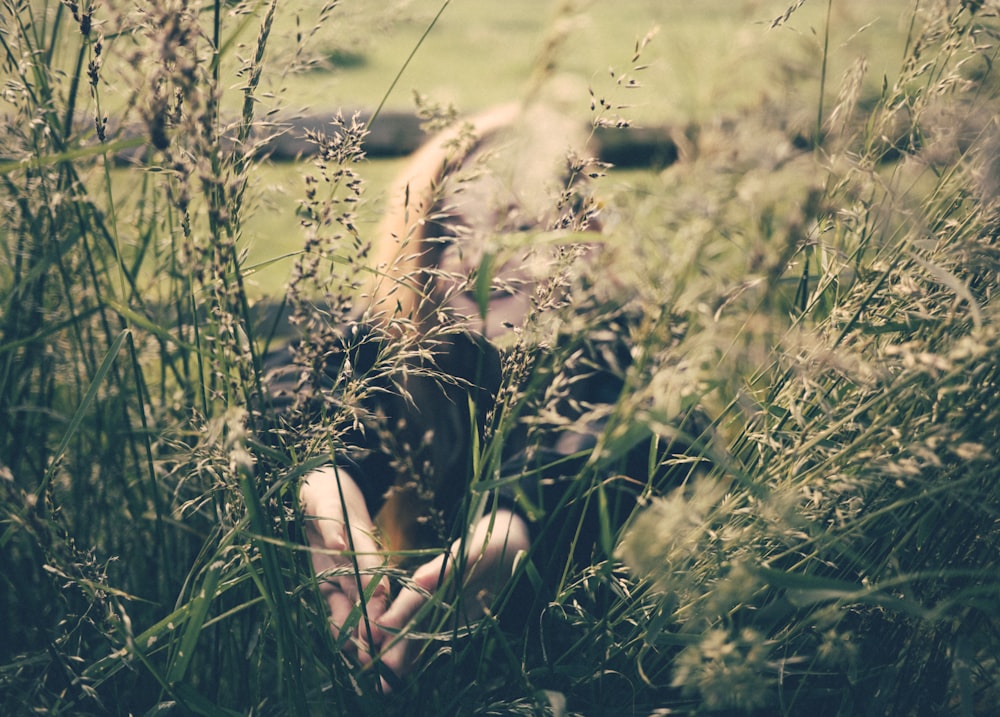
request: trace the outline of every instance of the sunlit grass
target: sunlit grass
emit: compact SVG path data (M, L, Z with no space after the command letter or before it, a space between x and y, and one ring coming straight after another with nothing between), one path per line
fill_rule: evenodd
M0 708L4 714L705 714L717 709L771 716L988 714L1000 691L998 585L997 327L999 179L996 148L998 21L987 3L639 1L564 4L441 2L342 3L320 19L317 8L210 3L188 15L168 3L146 6L147 18L41 0L2 10L5 84L0 189ZM253 310L258 301L287 299L317 356L350 308L397 160L359 161L352 145L326 145L327 159L283 164L257 161L252 133L273 109L377 107L442 5L448 5L387 101L411 109L413 90L464 111L525 95L560 21L569 29L542 86L551 101L590 122L591 90L627 118L675 128L683 151L674 166L597 177L592 188L603 206L602 260L566 284L572 301L551 298L508 355L504 405L476 457L476 495L486 495L501 446L527 412L534 428L558 420L559 379L588 346L627 336L631 363L599 444L574 475L572 496L593 501L601 531L588 564L572 564L536 547L516 567L533 609L526 624L507 621L523 593L513 592L459 640L446 627L407 681L392 695L337 648L306 555L296 503L298 480L324 461L372 377L343 372L330 416L287 444L276 434L260 380L265 336ZM604 489L615 460L650 437L644 505L616 535ZM149 151L140 166L115 167L88 129L97 100L110 117L136 126ZM703 470L685 486L664 485L660 450L677 437L691 446L670 464L697 460ZM418 348L401 339L381 357L386 371L408 370ZM538 525L573 536L579 526L557 510ZM290 72L310 57L341 62L339 68ZM869 69L856 85L844 74L863 54ZM657 25L660 31L633 62L634 45ZM634 72L641 89L620 87L621 72ZM226 48L217 66L212 43L217 30Z

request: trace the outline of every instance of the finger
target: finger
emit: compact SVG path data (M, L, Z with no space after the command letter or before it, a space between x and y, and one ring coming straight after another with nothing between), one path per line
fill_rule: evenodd
M380 620L371 626L371 641L364 652L359 652L359 662L366 666L375 661L383 692L388 692L401 684L401 679L411 672L415 655L419 647L419 642L407 636L407 630L416 615L427 601L427 596L414 589L404 588L391 603Z
M327 595L327 604L329 608L331 633L336 641L340 642L342 638L341 633L345 625L349 623L351 613L354 608L354 603L342 591L335 589ZM352 652L356 647L350 639L344 639L342 648Z
M378 622L382 619L388 608L388 594L379 592L363 604L363 612L354 631L354 637L366 652L375 653L381 648L384 638L382 633L378 626ZM357 608L362 609L360 603Z
M356 573L352 576L348 576L343 582L350 582L350 587L345 586L345 592L356 600L365 611L356 629L358 639L367 640L371 622L379 619L387 609L390 590L388 576L384 574L385 559L370 530L360 529L352 526L352 535L354 552L352 559Z
M416 589L404 588L393 600L378 620L369 622L370 632L361 636L367 638L365 647L367 654L361 658L366 665L376 654L379 661L397 676L403 676L409 672L413 641L407 636L407 630L428 599L427 595Z
M393 644L386 650L381 653L380 662L378 666L379 677L383 693L387 693L393 690L394 686L401 684L401 678L406 676L410 672L414 647L409 640L401 639Z
M355 524L351 523L351 546L357 566L360 572L367 575L377 574L379 568L384 567L386 560L385 555L376 539L374 526L370 523Z
M408 587L401 590L378 621L381 630L387 637L391 637L402 630L416 615L427 601L427 596L420 591Z
M439 586L447 557L446 555L440 555L417 568L408 584L404 585L377 622L377 630L378 634L377 645L387 645L415 618L430 596Z
M442 581L447 578L451 571L452 555L448 554L442 554L420 566L413 572L412 581L414 586L429 593L438 589Z
M332 634L344 651L356 657L362 665L371 662L371 655L376 652L381 643L382 635L375 626L376 615L366 613L375 612L380 616L385 610L385 598L375 598L364 606L364 613L361 603L339 588L334 588L329 594L327 602L331 617L330 621ZM378 636L378 640L371 638L373 634Z
M403 681L399 675L388 669L385 665L381 665L379 669L379 675L382 692L384 694L391 692L395 688L403 686Z

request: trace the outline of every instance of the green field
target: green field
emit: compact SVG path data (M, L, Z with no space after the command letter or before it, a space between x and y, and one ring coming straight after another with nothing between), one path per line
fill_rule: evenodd
M634 94L636 121L677 122L704 120L754 104L765 94L780 98L793 89L782 80L785 69L812 65L811 80L818 81L825 31L826 5L806 2L780 29L769 29L789 4L782 2L708 0L696 3L649 0L567 3L580 9L568 18L556 19L558 4L516 0L501 4L449 2L387 98L390 86L443 4L426 0L388 1L374 13L346 2L315 35L310 58L319 60L349 53L355 60L329 74L319 72L272 79L270 90L289 108L371 107L385 100L391 108L410 109L414 91L469 111L522 95L536 67L536 60L552 37L560 37L563 43L555 60L556 71L563 76L558 96L587 117L589 84L599 91L610 87L607 69L628 70L635 44L655 29L656 37L643 56L647 91ZM835 3L830 30L829 74L834 83L859 54L870 58L874 82L899 67L912 3L898 0L874 4L856 1ZM283 47L293 43L292 13L276 22L274 54L280 65ZM298 31L308 31L314 19L303 13ZM796 85L794 101L803 102L803 85Z
M440 2L391 2L376 11L351 2L336 8L306 43L295 39L316 27L319 10L280 13L272 30L268 61L283 71L262 77L258 113L277 111L277 117L336 111L372 110L376 107L405 112L415 111L414 94L467 113L525 96L532 82L537 59L552 36L561 38L548 91L567 112L589 123L590 89L628 107L621 114L639 126L681 127L734 116L772 100L801 122L810 121L820 94L823 46L829 44L827 96L835 97L843 72L861 56L869 61L868 83L872 92L883 75L894 70L903 54L909 3L897 0L877 6L858 1L835 4L830 39L822 36L826 9L820 4L807 4L778 29L770 24L785 11L784 3L714 1L694 3L629 0L620 3L590 2L574 17L557 23L555 6L521 0L497 6L455 1L442 10ZM291 257L303 243L294 211L303 190L302 169L264 164L256 168L244 236L256 295L271 296L281 291L290 271ZM371 227L380 213L383 187L399 164L369 160L360 171L369 184L361 217ZM615 84L608 71L628 72L636 43L655 32L641 59L640 89L624 91ZM253 22L232 38L232 61L247 55L257 28ZM242 100L237 83L223 94L223 103L235 115Z
M638 126L683 127L740 115L770 100L799 122L809 123L818 103L824 44L829 46L826 95L835 97L843 74L860 56L869 60L868 89L873 93L882 76L898 67L905 46L909 3L897 0L877 4L856 1L835 3L829 39L824 36L826 6L806 3L779 29L770 26L785 10L785 3L712 1L693 3L650 0L581 3L579 15L556 22L556 7L529 0L495 4L452 2L434 23L441 3L411 0L373 11L346 2L319 28L300 60L318 63L315 70L264 78L264 106L289 113L384 108L405 112L415 110L414 92L467 113L525 96L532 82L538 57L552 37L561 37L548 90L553 99L584 124L590 121L590 89L628 107L620 113ZM255 179L256 196L245 231L250 266L265 264L256 274L257 292L273 296L288 275L290 258L271 263L296 251L302 242L293 210L303 188L299 175L288 167L261 165ZM306 12L278 17L270 52L277 67L286 67L284 58L294 52L296 32L307 32L317 21ZM369 184L361 215L370 227L378 218L384 185L397 166L397 162L366 162L360 171ZM640 89L621 90L608 71L629 72L635 46L651 32L655 33L641 56ZM251 27L240 38L252 39ZM413 49L413 60L400 72ZM610 182L612 193L620 183Z

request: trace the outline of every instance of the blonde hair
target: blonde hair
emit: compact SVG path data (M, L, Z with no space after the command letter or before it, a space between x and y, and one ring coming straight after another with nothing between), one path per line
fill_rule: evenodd
M436 135L413 154L389 191L386 210L377 232L377 242L374 253L374 279L370 294L373 318L383 322L395 317L414 320L418 325L423 321L429 280L426 270L431 262L433 248L426 244L426 228L440 198L439 192L443 177L458 168L473 149L502 129L510 126L522 111L519 102L490 109Z
M502 232L530 227L545 230L555 224L552 214L566 171L568 153L584 144L583 126L540 104L512 103L491 108L434 136L412 155L389 192L386 211L377 233L370 295L372 319L380 323L390 323L395 319L410 320L418 331L428 328L426 322L436 316L445 292L435 291L435 271L446 245L440 232L460 231L462 236L451 235L467 258L477 256L483 242ZM465 169L454 185L447 183Z

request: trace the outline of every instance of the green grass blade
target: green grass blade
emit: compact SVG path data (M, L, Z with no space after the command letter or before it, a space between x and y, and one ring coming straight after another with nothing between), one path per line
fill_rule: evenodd
M178 647L167 673L167 682L172 685L179 683L184 677L194 655L196 644L206 621L211 604L216 595L221 576L222 563L216 562L209 566L199 592L191 602L190 614Z
M100 386L109 372L123 343L130 331L126 329L120 332L111 345L89 386L64 435L35 494L36 499L41 499L56 469L70 442L76 433L89 409L95 400Z

